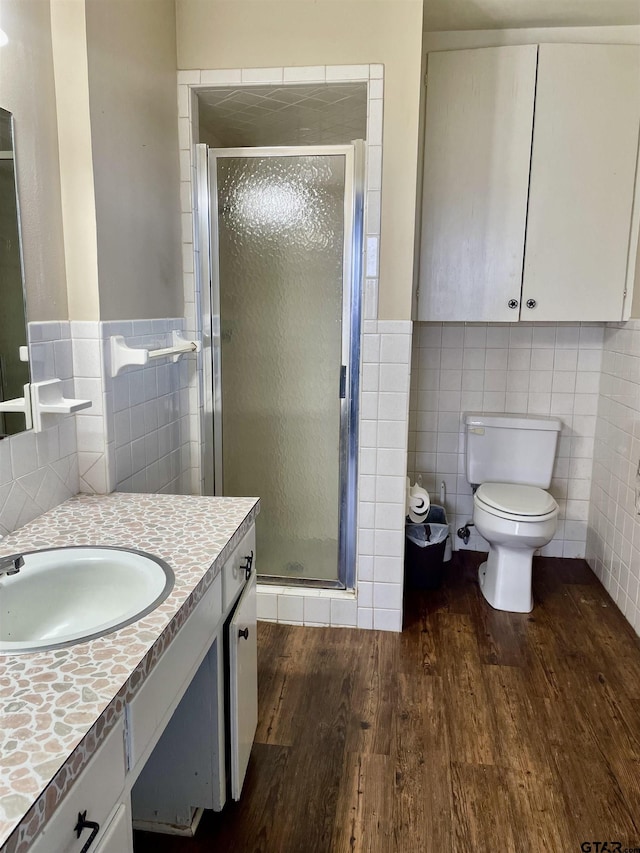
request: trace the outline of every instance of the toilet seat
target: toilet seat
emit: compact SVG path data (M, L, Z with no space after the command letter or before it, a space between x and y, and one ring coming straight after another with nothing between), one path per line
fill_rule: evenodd
M497 483L483 483L476 491L474 497L474 503L492 515L513 521L541 522L553 518L558 512L559 508L553 497L546 491L535 486L515 484Z

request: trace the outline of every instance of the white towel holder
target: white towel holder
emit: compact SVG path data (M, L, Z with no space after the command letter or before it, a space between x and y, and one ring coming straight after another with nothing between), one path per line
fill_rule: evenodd
M151 359L169 357L176 363L182 355L201 351L201 342L186 339L181 331L172 331L173 345L157 349L137 348L128 346L122 335L111 336L111 376L115 378L126 366L145 366Z

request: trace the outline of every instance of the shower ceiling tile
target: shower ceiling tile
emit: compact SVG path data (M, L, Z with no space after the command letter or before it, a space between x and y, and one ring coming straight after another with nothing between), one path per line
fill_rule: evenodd
M345 144L356 138L366 138L366 83L335 83L306 85L221 87L199 93L201 132L202 139L211 139L213 144L225 147L306 144Z
M297 103L305 99L308 95L293 87L290 87L292 91L284 88L278 89L267 97L271 101L286 103Z

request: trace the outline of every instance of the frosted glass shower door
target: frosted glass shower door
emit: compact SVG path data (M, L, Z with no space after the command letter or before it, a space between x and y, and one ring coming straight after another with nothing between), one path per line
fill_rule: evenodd
M338 582L345 404L343 367L348 359L348 293L344 294L345 262L345 217L350 228L346 155L264 155L257 149L249 155L233 156L227 151L210 152L210 166L212 213L213 248L217 248L220 328L221 417L216 438L216 493L235 496L252 495L261 497L261 511L257 521L258 571L265 576Z

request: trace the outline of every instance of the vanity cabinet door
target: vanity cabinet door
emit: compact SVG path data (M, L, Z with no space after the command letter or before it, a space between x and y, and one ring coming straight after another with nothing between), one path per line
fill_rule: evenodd
M253 524L224 566L222 574L223 590L223 612L227 614L247 579L247 570L252 571L256 545L256 537L255 526Z
M257 671L257 629L256 574L254 570L244 589L229 625L229 663L230 699L229 703L230 717L231 793L234 800L239 800L255 734L258 716Z
M430 53L428 58L418 319L438 321L517 321L521 290L536 75L537 45Z
M540 44L521 316L523 320L560 321L621 321L623 312L638 145L638 131L640 120L640 47L628 45Z
M123 803L118 808L112 820L108 826L102 839L95 849L95 853L126 853L133 850L133 840L131 815L127 804Z
M100 746L67 795L63 800L30 848L31 853L80 853L93 831L89 828L82 829L78 838L75 828L78 822L78 815L86 812L86 820L98 823L99 830L91 849L97 848L101 838L105 837L111 823L110 818L117 803L121 802L125 781L124 725L122 721L118 721L113 730ZM118 853L128 853L133 849L132 844L118 848Z

